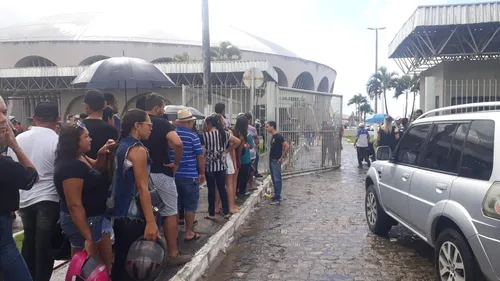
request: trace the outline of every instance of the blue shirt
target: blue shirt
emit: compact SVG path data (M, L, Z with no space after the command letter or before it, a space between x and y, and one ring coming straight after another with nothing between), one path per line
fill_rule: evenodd
M249 164L251 163L251 159L250 150L246 148L244 148L244 152L241 158L241 164ZM248 144L251 146L255 146L253 139L253 136L250 134L248 134L247 139Z
M175 129L181 140L183 144L183 152L181 161L177 173L175 174L175 178L198 178L198 165L197 156L202 155L203 152L199 136L186 127L179 126L175 128ZM170 156L172 163L174 160L174 156L171 151Z

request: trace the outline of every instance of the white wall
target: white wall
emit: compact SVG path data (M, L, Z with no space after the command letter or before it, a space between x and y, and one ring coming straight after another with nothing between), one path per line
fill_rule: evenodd
M71 41L69 42L39 42L17 43L0 43L0 68L12 68L21 59L28 56L40 56L48 59L53 62L58 66L74 66L79 64L88 57L99 55L111 57L125 55L125 56L141 58L150 61L164 57L173 57L184 52L188 53L194 58L201 59L201 46L195 46L128 42L113 42ZM298 76L305 71L311 73L314 79L314 90L316 90L322 78L326 76L329 81L329 91L336 80L336 71L330 67L314 62L297 58L285 57L276 55L254 52L242 51L242 60L267 60L274 66L283 70L287 78L290 87Z

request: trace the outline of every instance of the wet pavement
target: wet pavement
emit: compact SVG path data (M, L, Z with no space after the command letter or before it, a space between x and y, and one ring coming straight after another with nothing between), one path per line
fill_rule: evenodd
M364 177L366 169L358 170L356 156L352 144L344 143L344 149L342 153L342 168L336 171L293 178L285 181L283 195L285 200L280 205L272 206L265 201L261 202L259 208L242 227L237 236L233 245L221 259L219 266L213 266L207 274L206 281L247 280L285 280L290 281L320 280L331 281L335 280L400 281L434 281L434 271L432 263L433 249L401 226L394 227L387 238L372 235L365 222L364 207Z

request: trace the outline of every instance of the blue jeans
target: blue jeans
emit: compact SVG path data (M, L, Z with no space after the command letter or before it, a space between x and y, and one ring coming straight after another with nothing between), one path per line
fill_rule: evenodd
M270 168L271 178L273 183L274 189L274 195L273 200L275 201L279 201L283 198L281 198L282 185L281 164L278 159L270 159Z
M257 151L255 161L255 174L257 175L259 174L258 170L260 157L259 155L258 148Z
M32 278L25 262L15 243L12 233L13 229L12 224L13 219L11 215L12 214L0 215L0 265L2 276L1 276L4 281L32 281Z

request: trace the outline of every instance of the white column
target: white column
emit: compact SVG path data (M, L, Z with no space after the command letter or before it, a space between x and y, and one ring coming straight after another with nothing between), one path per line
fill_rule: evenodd
M436 77L435 77L429 76L431 77L425 77L425 104L423 110L425 112L430 110L435 109L435 97L437 93L436 92Z

